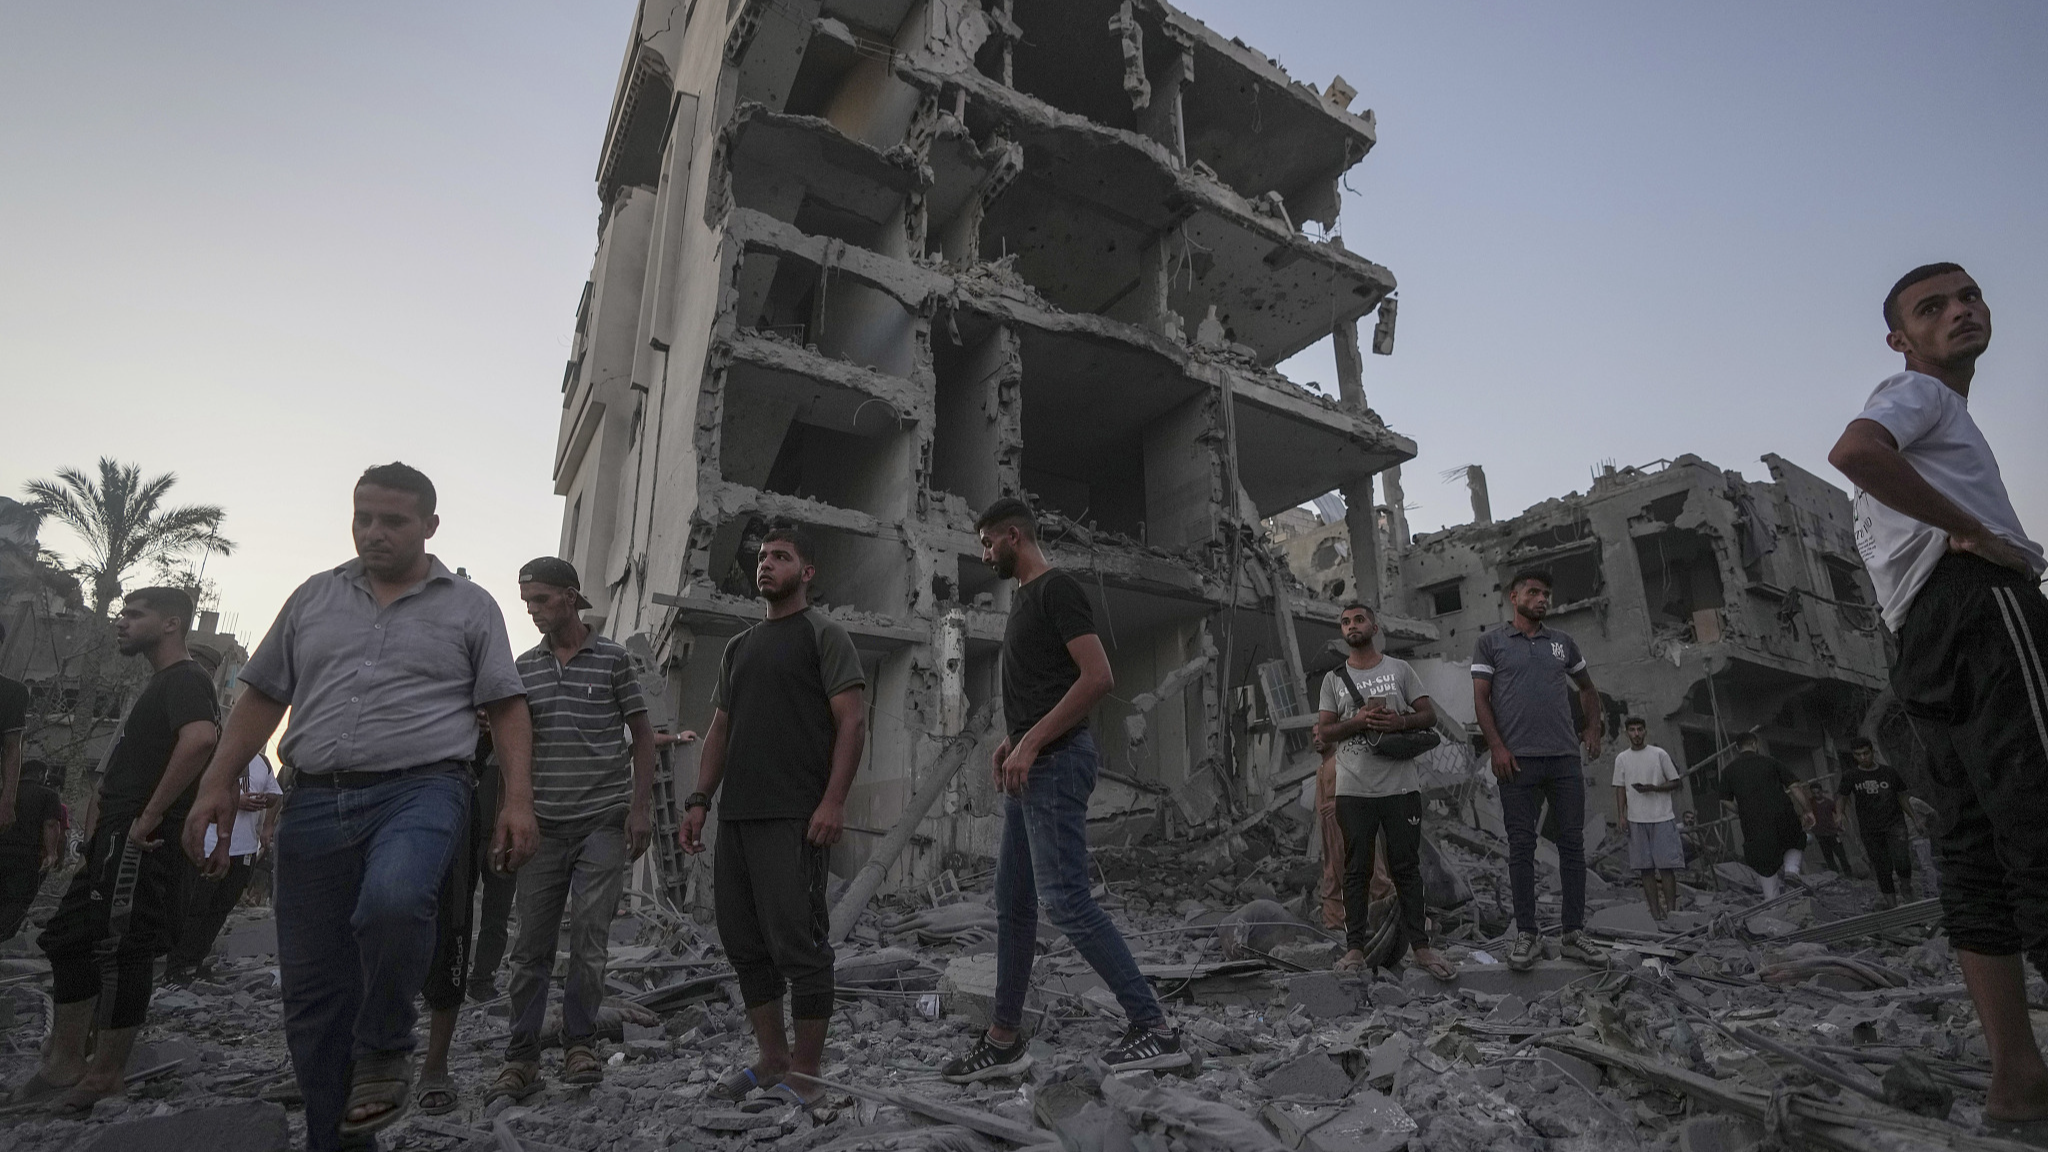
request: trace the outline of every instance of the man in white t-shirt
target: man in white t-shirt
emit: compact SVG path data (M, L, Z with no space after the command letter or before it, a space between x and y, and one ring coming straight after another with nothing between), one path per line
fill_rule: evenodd
M2038 585L2048 559L2019 523L1990 447L1967 407L1975 368L1991 337L1990 315L1979 286L1959 265L1943 263L1915 268L1895 284L1884 303L1888 347L1904 356L1906 370L1882 382L1830 453L1830 461L1856 485L1856 538L1898 647L1891 682L1928 757L1945 927L1980 1019L1994 1071L1984 1110L1988 1122L2006 1125L2048 1122L2048 1074L2029 1021L2022 956L2048 969L2048 605Z
M1413 951L1415 961L1440 979L1452 979L1456 972L1429 943L1420 861L1422 801L1415 761L1381 755L1374 746L1385 734L1434 728L1434 707L1414 669L1401 659L1383 655L1376 647L1377 615L1362 603L1343 607L1339 623L1349 654L1345 664L1327 674L1321 688L1315 738L1335 747L1337 819L1343 830L1346 955L1337 963L1340 970L1360 969L1367 959L1369 895L1377 839L1384 836L1387 868L1395 889L1404 939L1386 962L1400 958L1402 944Z
M1617 753L1613 776L1617 817L1624 821L1629 835L1630 866L1638 871L1652 918L1661 924L1677 906L1677 872L1685 866L1684 851L1674 807L1673 794L1682 787L1681 775L1664 749L1647 743L1647 726L1643 718L1631 716L1624 722L1629 748Z
M166 960L166 982L187 984L199 973L227 919L248 886L254 861L267 844L268 816L283 794L266 758L259 753L248 765L240 786L238 810L230 838L230 867L218 881L191 874L186 879L186 902L175 942ZM217 841L217 831L208 828L205 849L210 855Z

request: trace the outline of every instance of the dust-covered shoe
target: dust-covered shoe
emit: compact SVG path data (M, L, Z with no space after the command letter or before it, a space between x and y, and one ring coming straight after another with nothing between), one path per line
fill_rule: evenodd
M1113 1071L1160 1070L1186 1067L1192 1059L1184 1049L1179 1030L1160 1032L1148 1026L1132 1025L1118 1042L1104 1053L1103 1060Z
M1560 954L1562 958L1582 963L1595 964L1603 963L1606 959L1606 954L1602 951L1579 931L1564 933L1560 946Z
M1028 1042L1023 1034L1019 1033L1008 1047L998 1045L983 1031L970 1051L945 1065L941 1073L942 1079L950 1083L965 1084L990 1079L1019 1076L1033 1065L1034 1059L1028 1051Z
M1509 951L1508 960L1509 967L1515 971L1527 971L1533 968L1543 954L1541 938L1534 932L1524 932L1516 940Z

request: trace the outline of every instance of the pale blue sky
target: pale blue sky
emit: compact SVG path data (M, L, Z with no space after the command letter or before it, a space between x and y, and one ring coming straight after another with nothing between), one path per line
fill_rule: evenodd
M1772 450L1826 476L1825 448L1896 359L1884 349L1877 302L1899 271L1930 259L1959 259L1984 283L1998 329L1973 402L2033 534L2048 534L2048 212L2048 5L1319 3L1189 4L1190 10L1319 86L1341 72L1379 116L1381 145L1348 178L1347 245L1395 270L1403 299L1397 355L1367 362L1370 402L1422 448L1406 483L1419 530L1467 519L1463 487L1439 483L1440 469L1483 463L1499 516L1586 485L1590 467L1695 453L1758 479ZM475 573L508 605L515 642L531 635L512 597L516 565L555 546L560 509L548 479L572 312L594 247L594 166L632 4L139 4L15 0L0 10L0 491L105 453L181 474L180 497L224 503L241 553L210 568L251 641L305 573L348 557L347 490L363 465L399 458L428 470L443 490L442 557ZM1326 348L1292 363L1297 378L1333 381Z

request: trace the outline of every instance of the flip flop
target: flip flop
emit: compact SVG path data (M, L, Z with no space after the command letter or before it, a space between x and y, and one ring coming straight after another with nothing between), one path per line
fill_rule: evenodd
M415 1105L420 1114L432 1116L442 1115L455 1111L460 1105L459 1094L451 1076L439 1076L430 1079L422 1076L415 1093Z
M1425 962L1416 957L1415 962L1438 981L1445 983L1455 982L1459 977L1460 972L1457 966L1452 964L1439 953L1433 961Z
M124 1093L120 1090L101 1092L75 1085L67 1088L49 1101L46 1109L50 1115L63 1119L80 1119L90 1115L96 1103L101 1099L121 1097Z
M14 1089L3 1103L9 1108L44 1103L71 1089L76 1084L59 1084L45 1077L39 1068L28 1080Z
M351 1137L374 1133L398 1121L406 1112L410 1102L412 1082L410 1053L399 1052L379 1054L356 1059L351 1073L349 1090L339 1128L340 1136ZM357 1107L387 1105L383 1110L361 1120L348 1120L346 1115Z
M745 1100L755 1092L774 1087L781 1083L779 1079L763 1081L750 1066L743 1066L706 1091L705 1098L713 1101L736 1103Z
M2001 1120L1985 1116L1983 1126L1987 1134L1997 1137L2039 1147L2048 1147L2048 1118L2028 1120Z

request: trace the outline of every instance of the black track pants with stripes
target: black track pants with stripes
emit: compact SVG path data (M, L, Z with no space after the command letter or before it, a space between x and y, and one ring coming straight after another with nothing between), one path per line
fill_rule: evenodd
M2048 603L2034 579L1966 554L1944 556L1913 602L1901 627L1892 684L1926 753L1937 817L1934 834L1946 931L1955 947L1984 955L2024 954L2039 969L2048 970Z

